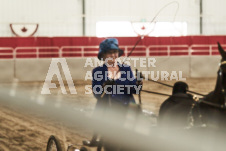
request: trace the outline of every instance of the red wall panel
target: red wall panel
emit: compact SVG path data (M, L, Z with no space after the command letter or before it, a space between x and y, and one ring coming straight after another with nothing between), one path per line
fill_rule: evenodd
M29 38L9 37L0 37L0 47L11 47L16 48L14 47L35 46L60 46L58 47L65 46L82 46L99 45L99 43L105 38L91 37L33 37ZM226 43L226 36L184 36L180 37L146 37L141 40L139 44L140 45L146 45L144 46L153 45L179 45L184 44L188 45L197 44L216 44L217 42L218 41L222 43ZM118 37L119 43L121 45L133 45L138 41L139 37Z
M11 37L0 37L0 47L10 47L14 48L19 47L52 47L73 46L98 46L100 42L106 38L90 37L31 37L27 38ZM189 45L187 46L196 45L216 45L218 41L222 44L226 44L226 36L183 36L179 37L145 37L140 41L138 45L146 46L146 47L150 46L159 45ZM119 41L120 46L129 46L133 47L140 38L141 37L117 37ZM157 48L149 48L149 54L152 55L162 56L163 55L168 55L168 53L160 50L154 50ZM188 52L181 52L182 49L176 48L169 55L188 55ZM0 58L12 58L12 54L3 54L5 49L0 49ZM84 56L96 56L96 51L99 50L95 48L95 52L88 53L87 49L84 49ZM57 54L39 54L39 57L57 57ZM209 52L192 52L192 55L209 55ZM64 53L63 51L63 56L81 56L81 54L71 53ZM35 57L33 54L28 55L24 55L20 53L15 56L20 57L30 57L28 56ZM132 55L141 56L147 55L143 52L136 52ZM211 54L218 55L217 51L215 51ZM201 49L200 47L196 49ZM44 52L49 52L48 50ZM194 48L195 51L195 47ZM87 54L86 51L87 50Z

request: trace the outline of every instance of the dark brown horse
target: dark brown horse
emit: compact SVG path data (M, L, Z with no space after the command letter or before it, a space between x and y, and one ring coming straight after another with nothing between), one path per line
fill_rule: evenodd
M220 53L222 58L220 63L219 65L219 69L217 73L217 80L216 85L214 91L210 92L207 96L201 99L200 100L199 106L201 113L203 122L209 127L217 128L222 130L226 129L226 105L225 107L226 99L226 53L219 43L218 44L218 49Z
M163 126L168 127L169 123L173 123L174 127L184 128L185 127L189 128L194 127L204 127L220 129L226 130L226 105L225 107L226 99L226 53L219 43L218 44L218 49L220 53L222 58L219 67L216 84L214 91L211 92L202 98L195 100L191 97L171 97L171 101L173 105L168 105L164 111L165 115L159 115L164 117L159 117L159 119L168 119L163 122ZM181 120L176 120L176 119L180 119Z
M226 137L226 82L226 53L219 43L218 44L218 49L220 53L221 57L221 61L219 65L219 69L217 73L217 79L215 89L207 95L199 100L196 104L199 108L200 114L193 116L199 116L197 124L198 123L201 125L196 125L192 127L191 128L190 134L191 138L189 142L191 146L192 145L196 143L197 149L198 150L202 149L206 151L206 150L210 151L215 150L220 151L224 151L226 147L225 143Z
M226 141L226 79L226 53L218 42L218 49L221 56L221 60L219 65L219 69L217 73L217 79L215 89L211 92L202 98L198 99L191 98L187 98L187 102L186 106L182 106L186 100L178 97L179 101L173 101L176 102L173 107L169 107L168 112L163 116L169 117L173 120L179 118L184 120L180 120L181 124L172 127L166 126L169 125L167 119L163 126L164 129L159 129L167 140L171 140L173 135L177 138L174 145L181 144L177 142L186 142L187 146L192 146L194 151L211 151L215 150L220 151L224 151L226 148L225 139ZM175 117L168 115L175 111L175 106L178 108L187 108L182 110L187 114L183 114L179 109L179 113L173 114ZM180 151L187 151L189 148L185 147ZM188 129L184 130L185 126ZM191 119L190 121L185 119ZM179 134L176 137L175 134Z

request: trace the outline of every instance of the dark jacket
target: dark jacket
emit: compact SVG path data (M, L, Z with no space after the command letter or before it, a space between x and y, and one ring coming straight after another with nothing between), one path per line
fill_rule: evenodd
M182 128L188 126L189 122L190 115L193 111L193 115L197 115L197 110L196 106L192 111L192 106L195 103L192 97L192 95L183 93L176 93L168 98L168 99L164 101L160 107L158 119L158 125L160 126L169 127ZM196 119L196 116L195 117Z
M121 77L113 82L116 84L114 85L116 89L111 89L112 94L105 94L103 98L101 98L101 94L103 93L102 88L103 84L108 80L110 80L107 75L108 71L107 66L104 64L101 66L94 68L92 74L93 79L92 82L92 87L94 96L97 98L97 105L102 102L108 103L110 97L111 103L116 103L126 106L130 103L135 103L135 98L134 100L133 94L136 93L135 89L136 83L136 79L133 74L131 69L130 66L126 65L123 65L118 63L119 69L121 73ZM120 90L121 94L118 94L117 92L119 84L121 87L125 87ZM129 88L125 86L130 86L130 88Z

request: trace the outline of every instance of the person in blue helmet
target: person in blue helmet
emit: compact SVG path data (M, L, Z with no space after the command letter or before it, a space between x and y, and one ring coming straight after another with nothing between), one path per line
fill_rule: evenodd
M98 59L104 61L103 65L97 67L93 69L92 74L92 87L93 93L97 101L95 111L97 116L106 116L111 110L115 113L110 115L111 120L117 120L118 123L122 123L127 111L129 104L135 104L135 100L132 94L139 94L142 87L142 80L137 80L134 76L130 66L124 64L120 64L116 59L123 55L123 50L119 48L118 44L118 40L115 38L109 38L104 40L100 43L99 48ZM106 151L111 151L118 149L118 148L105 143L104 147ZM90 144L96 144L95 142L97 135L95 134L91 140Z
M92 84L93 93L94 95L97 99L97 108L100 103L104 103L108 105L108 106L117 104L125 107L129 105L131 103L135 103L135 98L134 100L133 94L138 94L141 89L142 85L142 81L140 82L135 78L132 71L130 66L124 64L120 64L116 59L123 55L123 50L120 49L118 45L118 40L114 38L109 38L107 39L106 39L100 43L99 48L98 59L104 61L104 64L100 66L93 69L92 76L93 77Z

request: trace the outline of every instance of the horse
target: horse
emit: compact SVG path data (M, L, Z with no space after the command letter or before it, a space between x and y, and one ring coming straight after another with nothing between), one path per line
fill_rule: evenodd
M221 60L218 72L217 73L217 78L216 85L214 91L211 92L202 98L199 99L194 97L169 97L171 98L170 102L173 102L173 105L168 105L165 113L166 114L162 115L166 119L169 117L171 121L167 120L166 120L165 124L169 123L170 122L174 123L174 119L175 121L175 125L173 126L177 126L176 122L181 124L179 125L185 125L188 127L196 126L200 126L200 124L203 128L205 126L218 128L222 128L224 129L226 125L226 91L226 53L222 47L221 46L219 42L218 43L218 50L221 56ZM176 119L180 119L180 122L176 121ZM182 110L177 109L182 107ZM175 112L181 112L179 113L173 113Z
M215 88L214 90L201 98L195 97L171 97L172 102L173 100L173 105L168 105L168 107L165 111L163 119L167 119L159 126L161 132L163 136L169 139L176 134L181 134L174 137L179 138L176 142L182 139L189 146L194 146L195 151L202 150L209 151L216 150L221 151L225 150L226 146L224 140L226 140L226 53L218 41L218 50L221 56L221 60L219 65L219 69L217 72L217 78ZM186 146L182 151L187 151Z
M224 49L222 47L218 41L218 49L221 56L221 61L219 65L219 69L217 73L217 79L215 89L204 97L199 100L199 106L203 122L209 127L212 127L217 128L221 130L225 130L226 128L226 103L226 53Z

